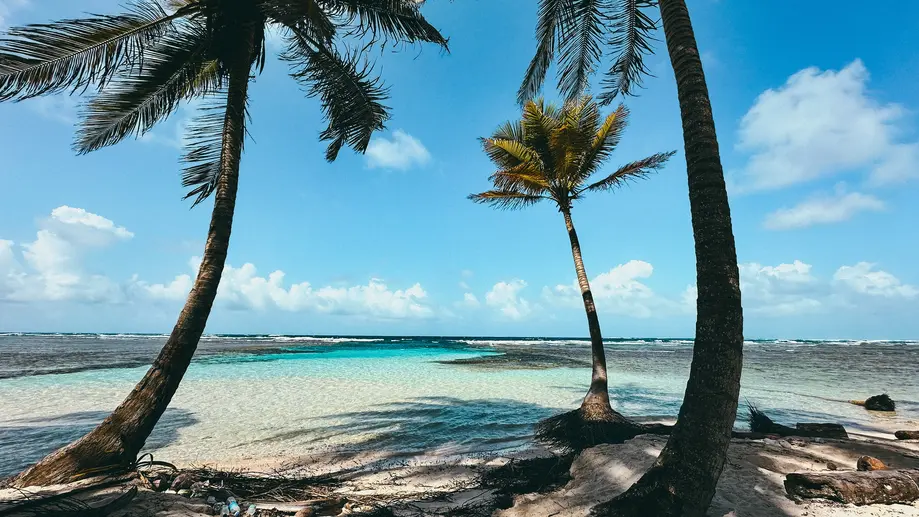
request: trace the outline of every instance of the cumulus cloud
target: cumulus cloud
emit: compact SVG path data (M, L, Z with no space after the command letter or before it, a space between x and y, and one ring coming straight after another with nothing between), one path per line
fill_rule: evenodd
M376 137L370 142L366 152L368 166L372 168L378 168L406 170L414 166L422 166L428 164L431 158L430 153L418 139L417 139L400 129L393 132L391 140L384 137Z
M121 283L105 276L88 273L82 264L87 253L135 237L132 232L104 217L80 208L62 206L53 210L48 218L43 219L33 241L19 244L9 240L0 240L0 300L20 302L46 302L69 301L115 303L163 301L181 302L188 296L201 259L193 256L188 265L190 272L178 275L170 282L152 283L136 275ZM315 287L307 282L285 285L285 273L279 270L261 277L253 264L247 263L239 267L225 266L216 301L226 307L248 310L279 310L291 312L315 312L381 319L400 318L424 318L434 315L424 289L417 283L403 289L390 289L383 280L372 278L367 284L348 287Z
M515 320L523 319L533 311L529 301L519 296L519 292L528 285L525 281L518 279L514 279L508 282L502 281L495 284L492 288L485 296L485 301L486 305L498 309L503 316L510 319Z
M869 304L875 303L880 299L902 303L919 297L919 288L902 282L891 273L876 269L874 264L862 262L852 266L840 266L831 279L820 278L812 273L813 266L796 259L791 263L783 263L772 267L752 262L739 265L743 302L745 313L769 316L797 316L843 309L863 309ZM684 294L685 303L695 303L696 288L693 284Z
M120 239L130 239L135 235L123 227L115 225L113 221L80 208L75 208L64 205L52 210L51 215L51 220L76 228L87 228L99 232L99 235L110 235Z
M433 311L427 302L427 294L419 283L405 289L391 290L383 280L373 278L365 285L346 287L314 287L308 282L295 283L285 287L286 272L279 270L274 271L265 276L260 276L254 264L246 263L239 267L225 266L217 295L217 301L231 308L241 310L280 310L290 312L316 312L340 315L352 315L382 319L393 318L425 318L433 315ZM191 288L192 278L188 275L179 275L172 282L165 284L154 284L140 283L144 290L152 297L170 300L184 299ZM197 270L201 258L193 257L189 263L190 269Z
M793 263L785 263L774 266L768 266L753 262L739 265L740 278L744 307L752 313L761 313L771 315L794 315L820 310L823 306L822 300L828 293L825 287L811 274L812 266L796 259Z
M764 223L765 228L773 230L781 230L806 227L822 224L830 224L845 221L850 219L859 212L872 211L877 212L885 209L885 203L874 196L855 192L847 193L840 188L833 196L819 195L790 208L782 208L766 216Z
M24 302L44 300L60 301L67 300L77 300L91 302L109 302L124 299L124 287L102 275L89 274L84 269L82 263L85 254L95 248L102 248L115 241L132 239L133 233L106 218L79 208L70 207L65 205L54 209L49 216L41 221L34 241L20 244L22 262L16 258L14 242L7 240L0 241L0 299Z
M478 299L474 294L470 292L465 292L462 301L458 303L458 305L469 308L476 308L480 306L480 303Z
M793 74L782 87L764 91L741 121L738 149L751 153L749 161L738 177L737 190L760 190L780 188L839 173L866 170L869 182L875 184L893 183L917 176L919 172L919 142L902 141L905 109L896 104L882 103L872 98L867 87L869 73L859 59L837 71L808 68Z
M917 287L903 283L893 275L885 271L875 269L875 263L861 262L853 266L844 266L839 268L834 275L833 279L836 283L844 286L859 294L889 298L915 298L919 293Z
M632 260L626 263L618 265L607 272L599 274L589 282L598 311L643 318L651 316L673 308L674 303L655 294L651 288L640 280L650 278L653 273L653 267L650 263L639 260ZM583 303L580 288L576 280L569 284L543 288L543 298L548 302L558 305L579 306Z

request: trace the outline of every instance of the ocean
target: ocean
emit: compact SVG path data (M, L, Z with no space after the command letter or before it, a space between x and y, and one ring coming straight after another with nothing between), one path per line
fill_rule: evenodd
M535 420L577 407L589 383L589 342L581 339L422 337L225 336L205 336L179 390L145 447L158 459L185 464L236 464L337 453L356 454L369 451L391 455L415 453L469 454L481 451L527 447ZM11 474L92 429L127 395L146 370L167 337L157 335L45 334L0 334L0 476ZM781 423L838 421L854 432L889 433L896 429L919 427L919 341L801 340L756 340L744 342L745 363L737 428L744 428L745 401L749 401ZM692 355L691 339L643 339L607 339L611 397L615 408L628 416L673 418L679 409ZM847 402L886 392L897 402L897 414L872 413Z

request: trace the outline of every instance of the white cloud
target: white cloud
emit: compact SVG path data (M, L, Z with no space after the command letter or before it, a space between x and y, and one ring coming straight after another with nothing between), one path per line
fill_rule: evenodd
M0 0L0 29L5 28L8 24L9 17L17 11L29 6L30 0Z
M377 168L407 170L413 166L422 166L428 163L431 158L430 154L420 141L400 129L393 132L391 140L381 137L376 137L370 142L366 151L367 163L372 168Z
M117 240L126 240L133 237L133 233L103 217L80 208L74 208L65 205L54 209L49 217L41 221L34 241L21 244L23 263L16 259L13 241L0 241L0 299L24 302L46 300L58 301L73 300L92 302L110 302L124 300L124 287L104 276L87 273L82 266L83 256L93 248L102 248Z
M0 240L0 300L23 302L71 301L118 303L162 300L178 302L185 299L193 284L193 278L201 259L195 256L188 262L192 274L184 273L165 283L153 283L142 280L136 275L124 282L116 282L107 277L88 273L83 266L84 256L92 249L103 248L115 242L131 239L135 234L106 218L79 208L62 206L53 210L50 216L41 221L34 241L17 245L9 240ZM367 284L348 287L314 287L305 282L284 286L284 271L274 271L266 277L259 276L254 264L247 263L239 267L225 266L217 297L218 302L232 308L243 309L342 314L379 319L432 317L434 313L420 284L415 284L403 289L390 289L383 280L372 278ZM21 260L17 259L16 248L21 249Z
M525 281L518 279L514 279L508 282L503 281L496 283L490 291L486 294L485 299L486 305L499 309L502 315L510 319L517 320L524 318L530 314L532 310L530 303L525 299L519 296L519 292L528 285Z
M462 302L459 302L458 305L463 306L469 308L475 308L480 306L480 303L478 299L474 294L470 292L465 292Z
M230 265L225 266L217 295L217 301L235 309L244 310L271 310L276 309L289 312L315 312L351 315L384 319L391 318L424 318L433 316L433 311L427 302L427 294L420 284L415 284L406 289L390 290L383 280L374 278L365 285L346 287L334 287L330 286L314 288L308 281L284 286L285 272L277 270L264 277L259 275L255 266L249 262L237 268ZM140 284L153 297L172 300L185 299L192 285L192 278L188 275L180 275L168 284ZM200 263L200 257L193 257L188 264L195 271Z
M190 101L180 106L178 110L167 119L137 138L138 142L161 145L177 149L183 149L187 141L187 130L196 115L201 114L197 111L202 106L201 101Z
M461 275L464 280L461 280L458 285L461 289L469 291L470 287L469 284L464 279L471 279L474 275L473 271L467 269L461 270Z
M876 184L892 183L916 176L919 171L919 143L900 141L905 110L897 104L883 104L870 97L867 89L868 71L859 59L838 71L807 68L791 76L783 86L763 92L741 121L738 149L753 153L738 180L737 190L753 190L774 189L844 172L868 170L870 182Z
M123 227L115 225L113 221L93 213L88 212L81 208L75 208L64 205L52 210L51 217L61 223L78 227L83 226L91 229L100 231L104 234L110 234L120 239L130 239L135 235Z
M861 294L890 298L913 298L919 295L919 289L913 285L904 284L892 274L881 270L874 271L875 264L861 262L853 266L844 266L839 268L834 275L834 282Z
M814 197L791 208L782 208L766 216L764 227L768 229L777 230L800 228L821 224L829 224L849 220L857 213L865 211L881 211L885 209L885 203L874 196L856 192L846 193L840 190L833 196L822 195Z
M785 263L774 266L766 266L756 263L739 264L744 309L750 312L771 315L787 315L800 314L819 310L825 305L822 301L829 293L811 273L812 265L796 260L792 263Z
M145 282L137 280L136 275L134 279L138 286L146 291L152 297L156 299L177 300L185 300L187 297L193 285L193 278L189 275L183 274L175 277L173 281L167 284L154 284L150 285Z
M838 269L831 280L822 279L812 274L812 266L796 259L793 263L785 263L774 266L766 266L756 263L739 264L744 313L768 316L796 316L847 309L863 310L881 298L901 303L905 300L911 300L919 296L919 289L912 285L904 284L893 275L885 271L875 270L873 264L863 262L852 266L843 266ZM684 294L684 303L694 303L696 295L694 284Z
M37 114L44 118L72 126L78 122L78 97L64 94L58 94L33 98L26 101L26 105Z
M651 277L654 267L648 262L637 260L632 260L624 264L621 264L604 273L598 275L589 282L598 311L645 318L660 313L673 303L656 295L650 287L639 280ZM581 306L583 302L579 285L576 280L567 285L558 285L553 288L543 287L543 298L551 303L570 306Z

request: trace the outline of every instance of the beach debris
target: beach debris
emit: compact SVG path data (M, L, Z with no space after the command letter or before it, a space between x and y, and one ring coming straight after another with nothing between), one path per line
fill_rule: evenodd
M880 460L876 458L869 456L860 456L857 461L857 471L869 471L886 470L887 468L885 464Z
M838 470L838 466L836 463L832 462L827 462L826 464L826 468L831 471L835 471Z
M186 489L190 489L195 482L195 479L190 473L184 472L174 478L171 484L170 489L178 492L179 490Z
M900 430L895 432L895 437L900 440L919 440L919 431Z
M250 504L247 509L246 514L247 517L252 517L256 515L257 509L258 511L257 505L253 504Z
M239 517L241 512L240 507L235 498L231 496L226 500L227 507L230 515L234 517Z
M6 501L0 505L0 516L33 517L78 517L87 516L100 517L108 515L127 506L137 495L138 490L137 486L83 486L61 491L53 490L39 494L22 491L22 500Z
M870 397L864 401L863 405L867 410L876 411L886 411L891 412L895 411L895 402L886 394L881 394Z
M315 512L312 508L308 507L307 508L303 508L299 510L298 510L296 514L294 514L294 517L314 517L315 513Z
M846 504L862 505L873 504L908 504L919 499L919 470L905 470L881 470L861 472L824 472L792 473L787 475L784 484L787 494L792 497L825 499Z
M747 401L749 413L749 424L752 433L762 433L766 435L777 435L783 437L795 436L817 438L832 438L847 439L848 435L844 427L836 423L798 423L794 428L776 423L753 404Z

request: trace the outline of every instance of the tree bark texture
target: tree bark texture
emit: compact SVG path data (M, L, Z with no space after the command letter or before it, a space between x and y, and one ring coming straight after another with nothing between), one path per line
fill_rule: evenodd
M608 392L608 377L605 353L599 320L582 257L580 244L569 209L562 209L572 251L578 284L580 289L587 317L591 345L592 359L592 372L590 388L582 403L581 412L585 420L608 419L612 412Z
M716 485L722 471L737 409L742 365L743 323L739 277L730 211L708 91L687 7L684 0L660 0L661 17L676 81L682 120L692 222L695 244L698 294L696 332L690 374L677 422L667 444L655 464L640 480L621 496L595 509L597 515L622 515L703 516L714 495Z
M903 469L905 470L883 470L859 472L840 472L816 473L812 472L788 474L784 483L787 493L792 497L826 499L842 503L859 505L876 504L908 504L919 499L919 470Z
M251 59L237 59L235 68L230 71L223 130L219 180L215 190L212 215L202 261L194 284L172 332L158 356L143 378L115 411L93 430L77 441L51 454L19 475L14 481L15 486L45 485L70 482L82 478L127 469L132 464L173 397L190 363L204 329L215 298L227 255L237 193L241 154L245 132L245 116Z

